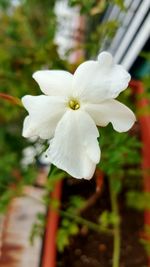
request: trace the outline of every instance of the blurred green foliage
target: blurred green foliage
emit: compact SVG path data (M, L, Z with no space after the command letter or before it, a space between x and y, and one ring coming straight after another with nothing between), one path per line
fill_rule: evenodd
M70 218L63 216L63 217L61 221L60 227L57 234L57 243L58 249L61 253L68 244L69 246L69 240L70 236L75 235L79 232L79 230L78 223L73 219L75 218ZM74 214L74 215L84 206L85 202L85 201L82 197L78 196L72 196L69 201L66 210L67 213Z
M127 205L132 208L134 208L141 211L145 210L149 210L150 208L150 193L148 192L132 191L128 191L127 194Z
M141 236L140 241L142 245L143 245L148 256L149 258L150 254L150 239L149 241L150 237L150 226L149 225L145 225L144 228L144 234L143 239Z
M112 1L106 0L87 0L89 1L85 0L69 0L69 4L72 6L79 6L81 14L95 15L99 13L100 14L107 8L109 4L116 5L122 10L125 10L124 0L110 0Z
M48 66L50 68L55 68L64 67L64 63L60 60L54 40L56 20L54 12L54 1L41 1L20 1L15 6L12 1L0 1L0 92L6 93L20 98L26 94L39 94L39 90L32 79L32 74L35 70L40 69L44 66ZM36 177L36 173L33 168L29 169L28 175L21 170L20 161L21 159L22 149L27 146L27 141L21 137L21 132L22 124L25 114L24 110L10 103L0 99L0 152L0 170L1 174L0 181L0 203L8 204L12 194L8 194L7 191L15 192L16 188L11 185L18 184L24 184L32 182L33 183ZM31 175L34 178L30 179Z
M107 211L106 211L102 212L102 213L99 218L99 222L102 228L106 229L107 228L111 226L113 226L119 223L120 219L120 217L115 214L115 213Z
M38 236L43 237L44 233L44 231L46 224L46 215L42 213L38 213L36 216L36 221L32 226L32 228L30 234L30 242L33 246L36 237Z

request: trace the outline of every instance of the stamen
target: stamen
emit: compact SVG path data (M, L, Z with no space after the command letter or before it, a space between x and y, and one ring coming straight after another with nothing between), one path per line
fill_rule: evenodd
M71 99L68 104L70 108L74 110L78 110L80 108L80 104L77 100L73 99Z

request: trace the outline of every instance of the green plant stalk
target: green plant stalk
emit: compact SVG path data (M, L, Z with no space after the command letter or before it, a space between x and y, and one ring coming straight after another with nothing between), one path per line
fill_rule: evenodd
M79 216L74 213L74 214L70 212L62 210L57 207L55 207L55 208L50 205L50 209L51 208L57 212L62 216L67 217L74 220L78 223L82 225L85 225L90 229L100 233L105 233L109 235L113 235L113 231L110 229L105 229L101 227L99 227L101 226L95 223L85 219ZM30 197L36 201L40 202L41 204L45 205L45 203L40 199L36 197L29 195L23 194L25 195L29 197Z
M90 229L100 233L103 233L101 232L106 233L111 235L114 233L109 229L103 229L97 224L87 220L75 214L73 214L67 211L59 210L58 211L61 216L67 217L71 219L73 219L78 223L84 225L85 225Z
M120 248L121 244L120 227L120 222L119 220L115 223L114 228L114 233L113 250L113 262L112 267L119 267L120 259ZM109 178L110 192L110 196L112 211L119 219L119 210L118 203L117 192L115 192L115 190L113 186L113 177L111 177Z

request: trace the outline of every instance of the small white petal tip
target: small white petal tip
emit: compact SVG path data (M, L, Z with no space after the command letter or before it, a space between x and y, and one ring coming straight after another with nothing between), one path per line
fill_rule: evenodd
M32 76L33 79L36 80L41 71L37 71L33 73Z
M98 56L98 60L100 64L104 64L108 66L108 65L112 65L113 61L113 57L112 56L109 52L105 51L101 52Z

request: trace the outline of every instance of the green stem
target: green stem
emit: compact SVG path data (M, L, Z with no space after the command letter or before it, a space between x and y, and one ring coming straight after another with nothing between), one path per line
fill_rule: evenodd
M112 235L112 231L108 229L103 229L97 224L83 218L75 214L71 213L67 211L62 210L58 210L59 214L65 217L67 217L74 220L78 223L84 225L85 225L90 229L100 233L104 232L105 233Z
M114 178L110 177L110 182L109 180L110 186L110 195L112 211L117 218L118 218L114 226L114 235L113 258L113 263L112 267L119 267L120 257L120 248L121 244L120 229L119 212L118 201L117 196L117 192L115 192L115 189L113 185L113 179Z
M74 213L73 213L59 209L60 208L56 207L55 208L51 206L51 208L52 208L56 211L62 216L67 217L71 219L72 219L78 223L82 225L85 225L90 229L100 233L105 233L111 235L113 235L113 231L109 229L105 229L101 227L100 226L100 225L85 219L80 216L79 216ZM25 195L39 202L44 205L46 204L40 199L36 197L30 195L24 194Z

